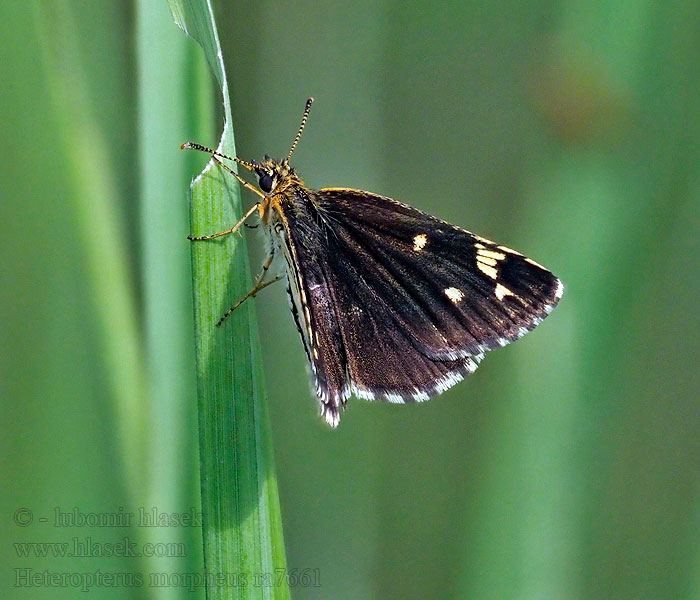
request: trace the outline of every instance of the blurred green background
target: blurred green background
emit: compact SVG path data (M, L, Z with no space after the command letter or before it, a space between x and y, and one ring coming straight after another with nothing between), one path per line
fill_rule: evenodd
M289 149L306 96L318 100L293 162L310 187L351 186L386 194L528 254L560 275L567 288L561 304L536 332L487 358L472 378L425 405L401 407L352 400L338 431L321 424L308 382L304 355L280 284L257 299L289 568L318 569L321 587L293 587L294 598L369 598L700 598L700 371L698 367L700 188L700 5L691 1L442 3L356 2L259 2L216 4L219 33L229 74L237 146L241 157L282 156ZM15 598L76 598L76 585L20 585L34 572L191 574L201 568L201 539L198 527L54 527L56 513L187 512L198 505L197 440L189 272L187 185L207 159L178 149L188 138L215 146L221 121L219 101L196 46L174 26L165 1L35 2L0 7L0 130L2 134L0 259L2 444L2 595ZM165 558L22 556L22 542L118 542L126 537L135 543L181 544L181 556ZM91 588L92 598L204 597L177 579L156 589L127 579ZM261 255L258 234L249 232L254 263Z

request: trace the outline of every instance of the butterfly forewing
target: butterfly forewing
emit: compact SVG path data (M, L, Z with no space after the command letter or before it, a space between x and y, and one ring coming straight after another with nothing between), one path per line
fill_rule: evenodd
M335 233L347 243L340 245L351 254L362 254L371 267L362 275L388 304L395 318L425 353L435 358L450 359L481 352L519 337L555 299L558 281L551 273L513 252L388 198L349 190L322 190L323 207L336 216Z
M446 390L475 369L485 350L508 344L536 326L555 306L563 290L560 281L543 267L510 249L495 244L386 197L353 190L335 188L312 192L301 186L287 190L287 200L279 204L284 233L293 309L315 375L316 389L326 421L337 426L340 408L351 392L360 397L398 402L420 401Z

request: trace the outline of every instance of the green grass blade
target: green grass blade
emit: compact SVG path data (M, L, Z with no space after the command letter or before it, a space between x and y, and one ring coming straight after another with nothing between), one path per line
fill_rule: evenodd
M194 361L193 331L191 326L192 302L189 250L185 237L189 229L188 209L184 192L190 180L195 160L201 165L202 157L188 154L185 161L178 148L184 138L211 139L213 118L212 86L208 68L199 49L174 27L166 3L138 0L135 4L138 84L140 219L145 356L148 384L150 434L148 438L146 507L158 507L162 512L180 513L199 508L198 456L196 386L192 365ZM170 541L186 544L187 556L161 556L152 558L152 569L159 573L195 572L202 569L201 532L198 528L178 527L171 532ZM171 597L172 589L154 587L155 597ZM156 544L163 534L156 529L147 528L146 532ZM204 598L204 589L198 589L199 596ZM207 79L200 85L202 75Z
M251 286L245 242L238 236L227 236L218 241L192 244L196 354L200 428L200 455L205 569L209 577L207 598L288 598L289 590L285 576L285 558L276 482L265 409L261 359L253 303L248 302L219 329L214 325L227 307ZM210 163L191 185L191 223L194 236L228 229L241 215L241 205L238 184L232 177ZM219 148L227 154L235 155L230 104L225 73L211 3L203 1L170 0L170 6L176 23L202 46L207 60L222 90L225 121ZM246 585L231 580L233 576L246 578Z

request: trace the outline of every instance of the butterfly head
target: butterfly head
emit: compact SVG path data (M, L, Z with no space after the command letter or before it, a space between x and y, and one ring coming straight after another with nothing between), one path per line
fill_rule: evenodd
M310 97L306 103L300 126L287 157L282 160L273 159L266 155L262 161L247 161L235 156L229 156L220 152L193 142L187 142L182 145L181 149L193 149L203 151L213 155L215 161L221 163L220 159L227 159L235 162L240 166L254 173L258 179L258 184L263 193L253 188L256 193L264 198L269 196L273 191L280 192L288 185L302 183L291 166L289 162L302 134L309 115L311 105L314 99ZM226 168L244 185L251 187L247 182L225 165L221 165Z
M282 161L277 160L265 155L264 159L259 162L252 161L253 168L258 180L258 184L261 190L266 194L273 192L281 183L290 179L297 179L294 169L290 166L286 160Z

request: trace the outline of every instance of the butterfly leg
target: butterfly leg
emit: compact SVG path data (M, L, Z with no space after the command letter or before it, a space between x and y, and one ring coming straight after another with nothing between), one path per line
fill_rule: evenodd
M254 297L259 291L281 279L283 275L279 275L272 279L265 282L264 279L266 275L274 257L274 254L270 254L263 264L262 270L256 280L255 284L247 293L225 312L216 324L218 328L221 325L227 317L231 314L249 298Z
M203 236L188 236L187 240L188 239L191 241L202 241L212 239L230 234L235 233L256 210L258 210L258 203L252 205L239 221L230 229L225 231L209 235Z
M263 193L249 182L245 180L238 174L216 157L216 155L213 155L213 159L216 163L227 171L235 177L239 182L239 183L259 196L263 198L266 196Z

